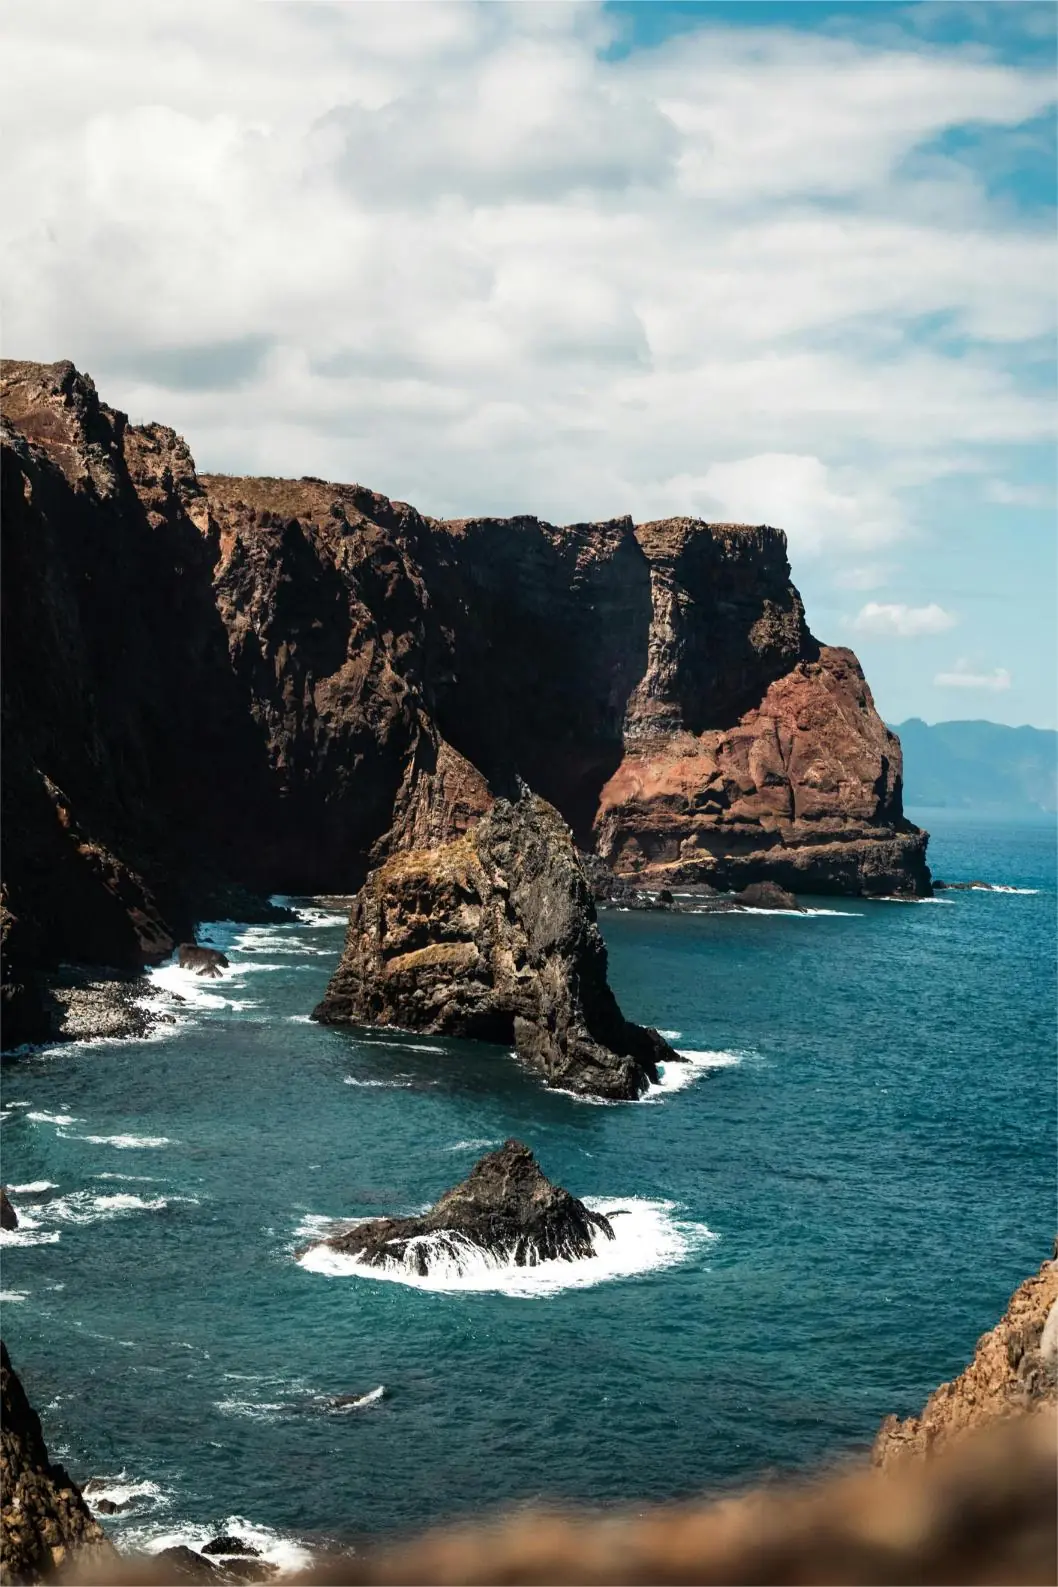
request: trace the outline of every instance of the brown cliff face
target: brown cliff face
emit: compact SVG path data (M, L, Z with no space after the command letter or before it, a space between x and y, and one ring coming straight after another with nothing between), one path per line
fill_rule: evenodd
M50 1462L38 1419L10 1362L6 1347L0 1342L0 1387L2 1391L2 1425L0 1429L0 1488L2 1492L2 1525L0 1529L0 1582L34 1583L50 1577L61 1567L77 1563L101 1573L118 1558L97 1521L93 1518L77 1487L63 1467Z
M659 1034L625 1021L608 985L606 949L596 922L594 904L568 829L553 807L526 789L516 801L500 799L463 836L428 849L396 852L368 878L353 904L344 954L314 1017L328 1024L381 1025L510 1045L553 1086L616 1099L635 1099L657 1075L657 1062L680 1060Z
M779 531L674 520L634 528L628 518L556 528L532 518L434 521L357 485L196 475L187 446L163 425L130 426L71 365L3 364L4 1044L43 1038L49 1026L34 977L61 960L133 969L163 957L234 889L350 892L389 854L458 837L521 778L554 804L578 837L621 875L737 886L764 879L811 891L928 892L924 837L901 817L899 744L881 723L854 657L817 645L808 633Z
M901 1421L891 1414L884 1420L873 1445L872 1462L885 1468L911 1457L930 1456L985 1424L1026 1413L1046 1412L1052 1419L1058 1409L1058 1260L1045 1261L1038 1272L1017 1287L1001 1320L978 1340L972 1361L956 1378L937 1387L919 1415Z
M593 847L615 872L648 884L705 883L727 889L767 879L798 891L850 894L929 893L924 834L903 819L900 745L879 716L856 658L847 650L818 645L807 630L800 598L790 582L785 536L779 530L677 519L642 526L635 532L651 565L653 612L647 669L627 705L622 762L599 795Z

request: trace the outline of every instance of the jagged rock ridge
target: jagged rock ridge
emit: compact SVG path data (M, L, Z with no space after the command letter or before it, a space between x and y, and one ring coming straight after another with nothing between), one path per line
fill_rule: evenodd
M437 1263L459 1265L477 1253L520 1266L534 1266L543 1261L585 1259L595 1254L595 1241L614 1239L611 1223L546 1178L528 1147L510 1138L503 1146L480 1160L465 1180L442 1195L429 1211L417 1217L373 1219L331 1236L325 1244L367 1266L407 1269L424 1277Z

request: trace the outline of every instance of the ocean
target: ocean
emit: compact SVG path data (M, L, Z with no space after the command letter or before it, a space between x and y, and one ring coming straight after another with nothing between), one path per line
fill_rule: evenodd
M179 1022L146 1041L81 1043L21 1054L4 1063L2 1169L24 1226L3 1238L3 1335L42 1420L52 1456L129 1508L104 1523L124 1545L158 1547L235 1530L290 1566L315 1544L341 1544L528 1500L618 1501L682 1497L865 1450L885 1413L907 1413L964 1364L1016 1285L1049 1254L1055 1231L1055 829L925 811L934 874L1003 884L1009 892L953 892L920 904L812 899L806 916L603 913L613 986L628 1016L658 1026L691 1061L640 1103L598 1105L547 1090L502 1049L430 1038L354 1035L307 1021L342 947L344 918L303 900L297 925L202 928L233 962L220 982L156 970ZM593 1263L442 1274L423 1284L367 1275L311 1248L332 1219L411 1211L431 1201L509 1135L530 1144L548 1175L615 1218L616 1240Z

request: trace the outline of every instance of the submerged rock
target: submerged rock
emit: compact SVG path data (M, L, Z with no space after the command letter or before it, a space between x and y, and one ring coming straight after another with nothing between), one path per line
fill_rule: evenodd
M2 1495L2 1525L0 1529L0 1581L16 1583L35 1583L49 1577L73 1560L100 1571L117 1559L113 1549L65 1468L50 1461L38 1417L30 1405L4 1345L0 1342L0 1491Z
M0 1228L7 1230L12 1230L18 1227L18 1219L16 1210L8 1198L5 1188L0 1188Z
M553 806L524 788L516 800L499 799L468 833L436 847L398 852L371 874L353 904L343 958L313 1016L324 1023L393 1026L412 1031L476 1039L511 1046L553 1086L616 1099L633 1099L658 1078L657 1063L681 1061L659 1034L626 1021L607 982L607 952L597 924L594 903L567 827Z
M176 1545L159 1550L153 1556L154 1560L163 1561L167 1580L197 1583L222 1582L226 1580L225 1572L221 1567L185 1545Z
M475 1251L524 1267L548 1260L574 1261L594 1255L597 1238L614 1239L611 1222L547 1179L528 1147L513 1139L479 1161L465 1181L447 1191L427 1213L414 1217L371 1220L332 1236L325 1244L371 1267L404 1267L425 1277L433 1263L457 1261Z
M229 968L229 961L225 955L216 949L190 944L180 944L178 951L178 964L180 968L192 970L199 976L218 978L222 968Z

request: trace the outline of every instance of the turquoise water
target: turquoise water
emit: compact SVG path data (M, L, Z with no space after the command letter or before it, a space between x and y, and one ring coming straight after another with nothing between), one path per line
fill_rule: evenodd
M105 1477L136 1505L106 1524L130 1541L199 1541L236 1517L279 1557L293 1559L289 1540L352 1539L528 1498L610 1500L685 1495L866 1445L885 1412L913 1410L935 1384L961 1367L1016 1285L1048 1253L1055 1226L1054 837L1051 829L982 824L931 811L933 868L947 879L979 877L1032 891L954 894L922 905L823 901L809 917L605 914L613 983L629 1016L656 1024L697 1057L690 1083L637 1104L598 1106L546 1091L501 1050L438 1040L370 1041L305 1022L342 945L342 922L317 910L295 927L214 928L234 960L231 977L204 987L167 970L159 980L208 1003L174 1005L184 1022L161 1040L74 1046L15 1058L4 1066L3 1176L30 1217L3 1245L4 1334L50 1439L79 1478ZM508 1134L529 1142L547 1172L579 1195L628 1210L594 1282L568 1288L551 1275L477 1274L474 1288L446 1290L314 1269L294 1257L332 1218L409 1210L433 1199ZM344 1414L326 1409L319 1396L367 1393L386 1391Z

